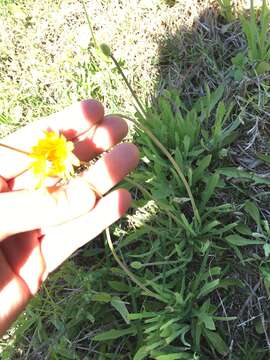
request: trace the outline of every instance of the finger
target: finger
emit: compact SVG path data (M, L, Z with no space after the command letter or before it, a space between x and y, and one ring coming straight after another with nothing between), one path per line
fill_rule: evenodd
M123 139L126 135L128 131L128 127L125 121L120 118L116 116L108 116L100 123L98 125L91 134L91 131L86 133L78 138L75 144L75 154L80 160L87 161L100 153L109 149L115 145ZM33 175L32 171L27 171L13 179L10 183L10 187L14 190L33 188L36 182L36 180ZM60 179L52 178L47 178L44 184L47 187L52 186Z
M88 161L96 156L101 153L108 150L115 145L120 142L121 142L128 132L128 128L127 124L124 120L117 116L106 116L102 122L97 125L97 127L93 129L93 133L91 135L91 131L79 137L79 138L75 143L75 148L74 153L80 160L84 161Z
M59 187L46 188L42 188L38 190L25 190L3 193L0 194L0 209L1 229L0 240L14 234L31 230L46 226L55 225L67 221L85 213L92 209L96 201L96 197L95 193L89 186L85 180L81 179L72 179L68 185Z
M44 272L45 268L43 258L41 254L39 238L41 232L37 230L33 230L28 232L20 233L13 236L7 238L0 243L0 247L3 252L8 263L13 272L19 276L27 285L30 292L33 296L37 292L41 284L42 280L42 276Z
M25 151L30 151L32 147L43 134L44 130L58 131L64 134L67 139L72 140L85 133L94 125L102 121L104 117L104 110L102 104L94 100L85 100L69 107L60 112L30 124L20 129L14 133L1 140L2 143L12 146ZM0 147L0 168L1 176L7 180L13 178L26 169L29 163L29 158L25 155L12 150Z
M0 336L3 334L15 319L24 308L30 299L30 294L28 289L26 285L12 270L6 260L1 250L0 251Z
M44 260L47 274L54 270L58 266L75 251L89 241L97 236L106 228L116 221L126 212L130 205L131 201L131 197L127 190L120 189L115 191L100 199L95 208L90 212L68 223L51 228L47 231L45 236L41 240L41 250Z
M139 159L139 153L138 149L135 145L128 143L123 143L118 145L109 153L107 153L91 167L81 175L85 179L92 184L94 188L99 192L97 193L105 194L120 181L131 171L138 165Z

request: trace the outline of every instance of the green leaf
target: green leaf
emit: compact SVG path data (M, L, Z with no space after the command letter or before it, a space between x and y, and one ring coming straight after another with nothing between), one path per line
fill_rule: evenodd
M256 71L258 75L265 74L263 73L270 72L270 63L266 61L263 61L259 63L256 67Z
M130 322L128 318L129 313L124 302L118 297L113 297L111 301L111 305L115 308L122 317L127 324L131 323Z
M213 320L212 316L209 315L205 313L203 313L199 315L200 320L204 323L205 327L210 330L216 330L215 324Z
M241 52L240 52L235 56L233 57L231 61L232 61L232 64L238 66L242 67L245 63L245 55Z
M104 303L110 302L112 297L111 296L110 294L106 293L99 293L92 295L91 300L93 301L102 302L106 302Z
M233 321L237 320L237 316L225 317L227 316L222 317L218 316L213 316L213 319L219 321Z
M166 342L166 344L170 344L172 342L181 335L182 331L182 329L178 330L174 329L175 330L171 331L171 335L168 334L168 335L165 340ZM175 325L175 329L176 327L180 327L180 324L179 326Z
M108 281L109 286L114 290L120 292L128 292L130 289L128 285L122 282L118 281Z
M260 184L270 185L270 179L258 176L251 172L249 172L232 167L227 167L229 168L221 168L217 170L219 174L221 174L229 178L233 178L247 180L254 182L254 183L259 185Z
M235 229L240 233L243 235L252 235L252 231L251 230L246 224L241 223L237 225Z
M265 242L261 240L257 240L247 239L240 236L241 235L233 234L235 235L230 235L225 238L227 242L228 242L233 245L238 246L256 245L263 245Z
M146 318L156 318L157 314L156 312L144 312L140 313L129 313L128 315L128 319L131 320L140 320Z
M180 215L181 221L182 219L183 226L187 232L189 232L191 235L196 236L196 232L193 229L192 224L189 223L185 215L183 214L185 213L181 213Z
M257 333L261 335L264 334L265 329L264 328L261 320L258 320L256 323L255 328ZM265 324L265 327L267 327L267 324Z
M149 349L148 351L147 346L142 346L142 347L138 349L138 350L134 356L133 360L141 360L145 359L148 355L149 353Z
M235 69L232 73L233 75L233 79L236 81L242 81L244 78L244 72L240 69Z
M257 151L256 155L259 159L263 161L269 165L270 165L270 156L265 154L259 153Z
M212 174L210 178L206 184L206 187L202 194L201 208L204 209L205 206L213 194L218 184L219 180L219 174L217 173L213 174Z
M230 286L236 286L241 287L243 288L244 286L242 282L238 279L234 279L230 278L232 279L224 279L220 281L219 287L224 288L226 288Z
M136 329L132 327L124 329L117 330L119 329L112 329L98 334L92 339L95 341L104 341L117 339L123 336L128 335L132 335L132 336L136 335Z
M130 264L130 266L134 269L138 270L142 268L143 266L143 264L142 263L138 261L135 261Z
M198 298L205 296L210 293L218 287L220 281L221 280L218 279L214 280L210 282L205 284L202 288L198 296Z
M226 355L228 353L229 349L227 345L217 332L215 332L205 329L204 332L204 334L206 338L215 349L216 351L222 355Z
M189 358L188 356L187 358L187 354L183 353L172 353L170 354L157 356L155 359L158 360L176 360L180 359L181 360L181 359L185 360Z
M254 203L248 200L245 204L245 209L246 211L252 218L254 220L259 227L260 225L260 214L258 209Z
M263 249L264 249L265 257L269 257L270 253L270 244L266 243L268 244L264 244Z
M195 185L201 179L203 175L205 170L207 169L211 162L212 156L211 154L206 156L205 157L197 162L197 167L193 172L193 185Z

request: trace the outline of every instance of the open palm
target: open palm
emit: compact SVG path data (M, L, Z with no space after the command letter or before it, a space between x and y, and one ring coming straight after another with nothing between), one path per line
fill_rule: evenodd
M132 144L123 143L114 147L112 151L103 155L95 164L65 185L59 185L59 179L53 178L48 179L45 188L33 190L34 179L31 171L25 171L29 162L27 156L5 148L0 148L0 214L1 218L0 235L0 334L2 334L36 292L44 279L72 253L87 242L95 237L107 227L121 217L129 207L131 199L130 195L124 188L107 193L138 164L138 149ZM75 145L74 153L82 161L88 161L112 147L122 140L127 133L127 124L117 116L104 116L104 109L98 101L86 100L70 107L61 112L27 126L6 138L2 142L25 151L30 150L45 129L63 133L67 139L73 141ZM99 199L100 194L108 194Z

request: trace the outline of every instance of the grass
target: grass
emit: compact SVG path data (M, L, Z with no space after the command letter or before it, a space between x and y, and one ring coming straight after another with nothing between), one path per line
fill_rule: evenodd
M3 43L6 53L1 70L2 85L11 99L3 95L1 125L4 134L27 122L42 114L50 113L79 98L92 96L104 101L109 111L122 112L134 122L134 140L140 147L142 161L138 169L121 185L132 191L134 198L133 206L127 217L110 229L116 253L124 267L118 266L104 234L83 248L50 277L7 335L0 342L2 359L155 359L159 360L194 359L269 360L270 344L269 335L270 323L269 302L270 296L269 161L269 72L266 67L258 74L258 61L268 63L269 59L249 56L251 49L247 28L252 25L254 34L260 34L264 50L269 38L268 29L251 10L251 14L242 11L241 20L229 18L218 5L192 3L191 10L176 2L154 1L151 5L135 3L123 8L108 1L94 4L91 14L97 43L106 42L110 44L114 58L120 60L122 68L143 105L143 112L134 111L133 100L122 81L115 61L105 58L91 39L83 49L70 39L86 22L81 4L75 2L53 2L50 10L38 2L30 1L16 3L24 14L31 13L16 28L11 50ZM36 38L41 26L45 27L44 46L38 48L33 59L40 59L40 63L26 66L28 46L34 51L39 42ZM16 20L16 8L4 3L4 10L8 15L4 23L9 32ZM18 79L27 79L34 68L39 71L36 84L29 84ZM165 30L155 31L151 26L151 22L165 24ZM36 19L29 9L37 3ZM21 59L15 56L20 45L22 49ZM134 276L145 289L133 284ZM149 40L146 45L139 42L141 36ZM64 30L68 33L64 38L56 36ZM16 106L21 108L16 118L13 113ZM194 15L183 20L189 10ZM65 10L64 21L58 16ZM17 41L27 33L27 40ZM14 70L7 66L15 61ZM29 46L29 36L34 42ZM138 26L145 31L143 36ZM254 49L261 48L258 42Z

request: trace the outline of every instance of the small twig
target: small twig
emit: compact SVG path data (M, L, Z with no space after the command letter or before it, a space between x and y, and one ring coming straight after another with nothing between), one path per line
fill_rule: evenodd
M247 133L249 135L250 133L252 137L251 138L249 144L245 147L245 151L246 150L250 149L253 145L258 135L258 125L259 121L257 116L256 118L256 121L254 125Z
M242 307L239 312L239 314L236 321L238 321L241 317L243 314L246 307L248 306L252 299L256 294L255 294L261 283L261 280L259 280L256 284L251 290L252 293L249 296Z
M260 302L260 298L257 296L255 292L254 293L254 297L255 295L257 299L260 312L261 313L257 316L260 316L262 324L263 329L265 336L266 341L267 343L269 353L270 351L270 341L269 337L267 333L267 330L265 326L265 320L263 310ZM253 290L252 291L253 293Z
M254 316L245 321L242 322L237 325L237 327L243 327L250 322L251 322L257 318L261 316L261 314Z

